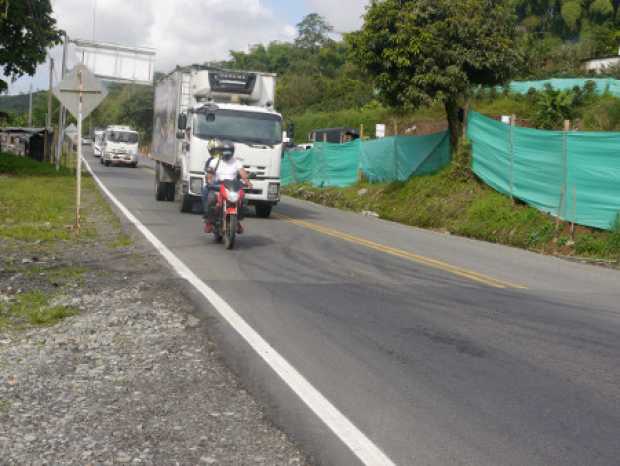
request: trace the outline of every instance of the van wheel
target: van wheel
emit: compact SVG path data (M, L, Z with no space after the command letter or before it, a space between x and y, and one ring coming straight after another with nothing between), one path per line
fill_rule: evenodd
M266 204L260 203L262 204L256 204L255 206L256 216L260 218L267 218L269 217L271 213L272 207L270 204Z

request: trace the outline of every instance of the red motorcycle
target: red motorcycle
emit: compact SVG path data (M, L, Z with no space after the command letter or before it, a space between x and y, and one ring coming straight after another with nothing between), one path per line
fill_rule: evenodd
M238 230L239 215L243 207L244 191L242 182L238 180L225 181L220 183L217 197L216 212L217 212L213 231L216 241L221 242L223 239L226 249L231 249L234 247L236 235Z

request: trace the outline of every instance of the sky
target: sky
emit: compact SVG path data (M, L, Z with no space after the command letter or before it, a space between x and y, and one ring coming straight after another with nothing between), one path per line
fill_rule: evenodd
M247 50L249 46L259 43L267 43L274 40L292 41L296 34L295 25L306 15L313 12L323 15L338 33L347 32L360 28L362 22L361 17L369 0L265 0L52 0L54 15L60 28L65 30L71 38L94 39L109 42L132 46L145 46L155 48L157 52L156 70L168 71L179 65L226 59L230 50ZM35 90L47 87L49 64L40 65L34 77L25 76L9 84L9 93L14 94L28 91L31 84ZM49 52L58 64L61 58L61 51L58 47ZM59 76L58 71L54 76L55 83Z

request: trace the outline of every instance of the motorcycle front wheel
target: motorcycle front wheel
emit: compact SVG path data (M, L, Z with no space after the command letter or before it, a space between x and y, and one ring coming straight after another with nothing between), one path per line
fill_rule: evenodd
M226 249L232 249L234 246L236 234L237 226L237 216L230 213L226 218L224 240Z

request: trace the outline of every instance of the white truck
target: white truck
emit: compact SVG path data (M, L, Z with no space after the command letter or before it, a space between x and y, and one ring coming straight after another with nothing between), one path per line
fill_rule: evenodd
M139 140L139 133L127 126L113 125L106 127L104 134L100 160L103 165L108 166L112 164L117 165L127 165L135 168L138 164Z
M197 206L205 180L204 166L210 157L208 149L209 142L214 139L225 139L235 143L235 155L252 178L253 188L246 190L246 199L249 205L255 205L257 217L269 217L272 207L280 201L280 171L283 147L282 138L282 117L274 109L276 75L258 72L230 71L195 65L184 68L178 68L157 83L155 89L153 137L150 157L156 161L155 180L155 198L160 201L179 201L181 212L190 212Z

